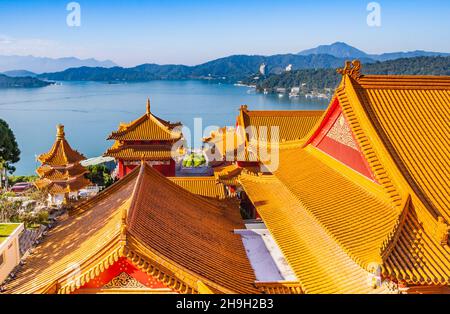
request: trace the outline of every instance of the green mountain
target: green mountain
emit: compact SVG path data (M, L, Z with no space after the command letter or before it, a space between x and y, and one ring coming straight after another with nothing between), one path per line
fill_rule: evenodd
M304 50L298 53L300 55L307 55L328 54L334 56L338 58L356 59L363 58L371 58L368 54L362 51L343 42L336 42L329 45L321 45L315 48Z
M324 45L295 54L281 54L269 56L255 55L234 55L217 59L201 64L193 66L174 64L165 65L151 64L144 64L129 68L117 67L74 67L58 72L41 73L38 78L61 81L94 81L117 82L124 81L128 82L139 81L162 80L205 79L212 80L219 80L227 82L234 82L245 79L249 76L258 73L261 65L265 65L265 75L282 74L289 65L290 70L311 69L323 69L340 67L347 60L356 58L367 64L379 60L384 61L397 58L440 55L440 53L421 51L388 53L379 55L368 54L343 42L337 42L330 45Z
M334 68L344 64L344 59L337 58L329 55L315 55L303 56L292 54L283 54L285 55L263 56L255 55L251 56L245 55L235 55L218 59L195 66L145 64L130 68L114 67L110 68L90 67L71 68L61 72L47 73L43 73L37 77L60 81L105 81L109 82L118 81L147 81L161 79L175 80L186 79L209 79L233 82L243 79L254 73L258 72L261 65L266 64L266 74L282 73L288 65L292 65L292 69L319 68Z
M330 95L331 92L336 88L340 81L341 75L337 73L335 69L303 69L294 71L271 75L255 80L254 74L242 82L245 84L254 85L258 91L276 92L277 88L284 88L288 90L294 87L300 87L300 94L305 94L313 92L313 91ZM445 75L450 76L450 57L416 57L414 58L407 58L364 64L362 70L362 74L407 75Z
M47 86L53 83L47 82L36 78L28 77L10 77L3 74L0 74L0 88L21 88L42 87Z
M369 54L363 51L349 45L343 42L336 42L329 45L321 45L315 48L304 50L298 53L300 55L324 54L328 54L334 56L338 58L357 59L371 59L377 61L385 61L397 59L402 58L410 58L424 56L450 56L450 53L433 52L418 50L406 52L397 52L378 54Z
M33 72L25 70L13 70L9 71L6 71L2 73L2 74L6 75L10 77L35 77L37 74Z

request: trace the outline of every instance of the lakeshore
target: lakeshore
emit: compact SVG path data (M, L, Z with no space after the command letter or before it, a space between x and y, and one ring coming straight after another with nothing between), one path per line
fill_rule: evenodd
M142 112L143 100L150 96L153 111L163 118L172 121L179 121L192 130L195 118L202 118L203 127L229 125L234 119L240 105L246 104L253 110L324 110L328 104L328 100L321 100L283 97L279 98L275 95L265 95L257 93L248 93L250 88L202 81L153 81L142 83L131 83L111 84L95 82L61 82L57 84L37 89L0 89L0 116L8 122L16 135L21 152L21 161L15 165L17 169L14 175L33 175L38 164L35 160L35 155L41 154L51 146L54 135L54 126L59 123L65 124L70 142L88 157L100 156L105 151L109 144L106 139L111 130L116 129L119 123L131 121Z

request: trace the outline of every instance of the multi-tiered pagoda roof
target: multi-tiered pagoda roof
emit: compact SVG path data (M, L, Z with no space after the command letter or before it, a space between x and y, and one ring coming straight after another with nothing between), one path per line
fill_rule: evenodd
M129 123L121 123L117 131L111 133L108 139L115 141L112 147L107 150L104 155L123 160L140 160L143 158L146 160L171 160L171 151L173 143L180 139L182 136L181 130L175 128L182 126L180 123L171 123L153 115L150 110L150 101L147 100L146 113L137 119Z
M86 159L84 155L71 148L65 137L64 129L64 125L57 125L57 133L56 140L49 152L39 155L38 159L42 164L36 171L40 178L35 183L38 189L44 190L52 195L61 194L65 194L78 191L92 183L83 176L87 173L87 169L80 165L81 161Z

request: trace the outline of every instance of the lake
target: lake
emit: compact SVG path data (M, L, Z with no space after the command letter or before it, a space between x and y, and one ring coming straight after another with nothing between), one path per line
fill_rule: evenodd
M324 110L328 104L328 100L309 100L302 98L279 97L275 95L262 95L249 88L245 87L201 81L153 81L144 83L112 84L93 82L62 82L48 87L28 89L0 89L0 117L8 122L16 136L21 152L21 160L16 165L16 175L32 175L38 165L35 156L48 151L55 140L56 124L61 123L65 125L66 137L73 148L78 150L88 157L100 156L113 142L105 140L112 130L116 130L120 122L130 122L145 113L145 107L147 96L151 101L151 111L161 118L175 122L180 121L189 128L193 127L195 118L202 118L203 127L212 125L221 126L233 126L240 105L247 104L250 110Z

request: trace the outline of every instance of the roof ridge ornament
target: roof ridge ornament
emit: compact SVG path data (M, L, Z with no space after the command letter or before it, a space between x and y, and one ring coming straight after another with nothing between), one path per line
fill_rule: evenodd
M348 61L345 61L345 65L344 68L338 68L336 72L342 75L348 75L354 79L358 81L361 76L361 64L360 60L356 60L350 61L346 60Z
M148 96L146 106L146 114L149 115L150 115L150 100Z
M56 129L57 127L57 137L58 141L59 139L63 139L65 138L64 125L60 124L57 124Z

